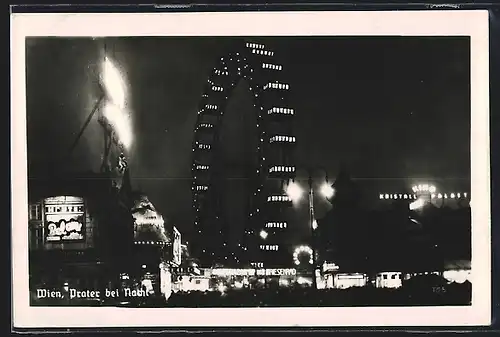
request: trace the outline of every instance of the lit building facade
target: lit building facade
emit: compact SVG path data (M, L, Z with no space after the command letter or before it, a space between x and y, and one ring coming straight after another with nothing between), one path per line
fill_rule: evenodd
M175 226L167 224L164 218L156 209L152 202L144 195L139 195L136 199L132 209L132 213L134 220L134 252L132 264L135 266L133 278L138 279L144 279L146 274L151 281L152 288L155 293L161 293L167 298L171 295L176 269L181 266L182 260L181 233Z
M236 289L245 288L249 289L273 287L286 286L296 283L303 278L296 268L203 268L201 271L201 276L209 279L210 290L223 292L231 288Z
M274 59L274 53L262 44L245 42L239 48L220 59L210 74L200 105L194 134L192 171L193 177L193 206L196 215L194 222L197 238L193 243L194 255L200 258L201 264L208 266L216 264L231 265L249 264L258 267L289 264L291 257L285 234L288 228L287 211L292 203L286 192L286 185L295 177L296 169L292 156L296 140L292 128L294 109L289 106L288 99L290 87L283 75L283 67ZM220 125L232 90L241 79L248 83L254 99L254 109L257 116L256 131L258 135L258 143L256 151L259 160L251 179L253 190L249 195L250 204L244 229L244 239L240 242L232 242L228 238L228 230L221 204L221 179L224 170L217 158L217 144Z

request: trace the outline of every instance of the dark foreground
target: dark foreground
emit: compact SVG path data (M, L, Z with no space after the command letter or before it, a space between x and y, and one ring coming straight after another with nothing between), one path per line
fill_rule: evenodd
M380 289L368 287L359 288L314 290L310 288L299 288L295 287L270 289L229 289L223 292L216 291L202 292L185 292L173 293L167 302L163 297L151 297L138 299L127 303L121 303L117 301L62 301L42 301L32 297L31 305L36 306L113 306L136 307L186 307L190 308L201 307L339 307L394 306L454 306L471 304L471 284L467 282L463 284L455 283L437 286L429 286L422 284L416 284L396 289Z
M167 307L331 307L354 306L408 306L441 305L471 305L471 289L470 284L451 284L447 286L412 292L405 288L395 289L357 288L316 290L304 288L298 289L287 288L243 291L239 290L229 290L223 293L211 292L195 292L187 294L176 293L172 295L167 303Z

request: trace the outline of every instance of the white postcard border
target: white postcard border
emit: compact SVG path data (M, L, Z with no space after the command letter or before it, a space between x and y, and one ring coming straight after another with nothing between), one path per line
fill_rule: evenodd
M490 325L491 320L491 267L489 93L489 47L488 14L487 10L467 11L435 11L353 12L255 12L231 13L159 13L137 14L15 14L11 16L11 60L12 110L11 114L12 160L12 226L13 314L14 326L19 328L64 327L97 327L258 326L315 326L319 327L340 326L444 326ZM136 308L30 307L28 285L28 242L26 122L25 54L25 36L263 36L267 35L282 36L397 35L404 36L463 35L471 38L471 177L472 241L472 271L473 305L468 307L334 308L208 308L204 309Z

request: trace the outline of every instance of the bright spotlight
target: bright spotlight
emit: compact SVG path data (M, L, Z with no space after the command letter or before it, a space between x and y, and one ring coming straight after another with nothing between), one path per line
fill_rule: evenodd
M119 142L127 149L129 148L132 142L133 138L131 123L130 119L126 111L126 87L122 75L119 70L108 57L105 57L100 78L106 97L102 113L107 121L117 134Z
M436 192L436 187L433 185L432 184L429 188L429 192L434 193Z
M334 190L332 186L327 183L324 183L321 188L321 194L325 197L329 199L332 197L333 197L335 191Z
M106 91L107 97L113 104L117 105L120 109L124 109L125 105L126 95L125 90L125 86L120 72L116 66L112 62L107 56L104 61L103 68L101 78L102 83L105 91Z
M288 184L286 192L289 197L292 201L298 201L302 197L303 191L299 185L293 181L292 181Z
M263 239L266 239L268 235L268 233L266 231L262 230L259 235L261 235L259 236Z
M129 118L118 106L108 103L103 106L102 112L107 121L115 131L117 133L119 140L125 148L129 148L132 142L133 136L131 126L131 122Z

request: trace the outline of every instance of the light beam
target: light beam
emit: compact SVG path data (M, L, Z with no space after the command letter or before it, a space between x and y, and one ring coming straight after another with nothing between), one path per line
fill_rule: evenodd
M117 134L119 142L127 149L129 148L132 142L133 136L131 127L131 123L127 115L120 109L115 105L108 103L106 103L103 107L102 111L103 115L109 123L113 128Z
M126 90L125 85L120 72L118 69L108 57L105 58L102 71L101 80L103 86L108 100L113 104L118 106L121 110L125 108L126 96Z
M303 192L303 191L299 185L293 181L292 181L288 184L286 192L290 199L295 202L299 201L301 199Z
M102 68L101 78L101 83L104 89L105 95L105 99L102 111L104 117L117 134L119 142L127 149L129 149L133 140L132 123L126 109L127 94L126 93L126 86L122 75L119 70L107 56L105 59Z

